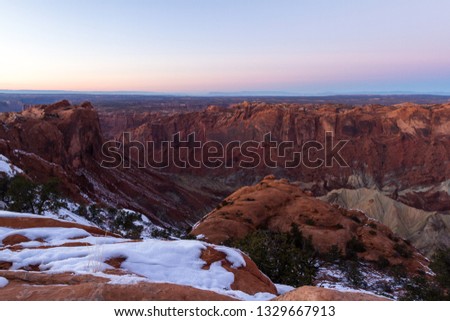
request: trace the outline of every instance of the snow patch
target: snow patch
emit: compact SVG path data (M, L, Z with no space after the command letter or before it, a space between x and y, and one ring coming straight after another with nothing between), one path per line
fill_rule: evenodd
M324 288L336 290L342 292L347 292L358 293L367 294L375 296L386 299L390 299L388 297L380 295L376 293L369 291L361 289L356 289L345 286L341 284L333 283L323 283L319 286Z
M2 288L8 285L9 281L5 278L4 277L0 277L0 288Z
M8 177L12 177L16 175L16 174L23 173L22 169L19 168L12 164L10 160L6 157L4 155L0 154L0 172L1 172L5 173Z
M89 226L95 226L95 225L82 217L73 213L67 209L61 209L59 210L58 214L53 213L45 211L42 215L26 213L23 213L0 210L0 217L9 218L32 218L41 219L44 217L50 218L58 221L65 222L80 223L78 224Z
M6 232L7 229L0 230L0 243L5 238L12 235L22 235L26 237L31 240L35 240L41 238L47 241L56 245L60 242L64 242L69 239L86 237L91 235L83 229L75 228L70 228L52 227L42 228L36 227L38 228L16 229L12 229L8 232Z
M60 208L56 216L57 218L62 219L89 226L95 226L94 224L85 218L78 215L74 213L77 209L80 206L74 203L68 202L67 204L67 208ZM44 216L50 215L50 213L44 213Z
M35 214L21 213L8 211L0 210L0 217L9 218L19 218L23 217L32 218L42 218L42 216L40 215Z
M277 291L278 294L281 295L282 295L295 289L295 287L289 285L281 284L275 284Z
M240 251L236 249L229 248L224 246L214 246L215 249L221 252L226 254L226 259L231 263L233 268L245 267L246 265L245 260Z

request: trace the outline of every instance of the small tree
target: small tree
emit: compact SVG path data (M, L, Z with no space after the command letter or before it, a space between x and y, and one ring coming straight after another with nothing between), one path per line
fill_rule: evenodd
M405 295L401 297L401 300L412 301L431 301L446 300L446 297L443 293L442 289L435 283L423 276L417 276L408 281L404 287L406 291Z
M10 179L6 178L0 180L0 196L7 205L8 210L19 212L27 212L37 214L42 214L46 211L57 211L62 207L66 205L58 190L59 184L57 179L53 178L41 185L36 184L23 175L17 175Z
M98 206L94 204L95 205L90 205L87 210L86 217L89 221L93 222L93 223L98 225L102 223L102 219L101 210Z
M366 281L365 283L364 277L360 270L360 266L358 262L349 260L351 261L346 262L344 266L347 279L352 285L358 288L365 287L367 286Z
M51 178L44 184L37 187L38 194L35 201L35 206L37 214L41 214L45 211L57 211L61 208L65 206L66 204L61 197L59 190L59 180L55 178Z
M354 235L346 244L346 255L347 259L352 260L357 260L358 258L357 253L361 253L366 251L365 244L356 237Z
M435 253L432 258L432 263L431 261L430 267L436 274L436 280L450 295L450 247L445 249L438 249Z
M15 175L11 180L8 187L6 194L6 201L9 210L19 212L25 212L36 213L35 203L35 199L37 192L37 185L35 184L24 176L20 175Z
M405 286L406 292L402 300L425 300L429 301L446 300L450 300L450 248L438 249L431 259L430 267L435 274L434 279L424 276L416 276Z
M11 179L7 176L0 176L0 201L6 202L7 193L10 183Z
M108 211L113 218L113 228L114 232L119 233L128 238L136 239L140 238L143 229L143 225L136 225L135 223L141 220L140 214L123 210L118 210L111 207Z

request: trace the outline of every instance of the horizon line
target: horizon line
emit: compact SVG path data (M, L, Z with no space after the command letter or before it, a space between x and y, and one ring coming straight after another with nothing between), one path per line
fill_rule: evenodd
M106 95L162 96L213 97L220 97L224 96L231 97L246 97L250 96L259 97L312 97L347 96L400 96L404 95L413 96L421 96L425 95L430 96L450 96L450 92L431 92L409 91L359 91L337 92L331 91L311 93L307 93L284 91L269 90L219 91L197 92L160 92L144 91L122 90L101 91L95 90L57 90L11 89L0 89L0 94L30 94L53 95L63 94L82 95Z

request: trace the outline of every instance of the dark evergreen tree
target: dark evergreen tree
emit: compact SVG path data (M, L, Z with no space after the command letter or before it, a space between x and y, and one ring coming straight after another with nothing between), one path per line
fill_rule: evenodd
M283 233L266 230L258 230L249 234L243 239L229 242L231 245L240 249L249 255L258 266L262 272L269 276L274 282L279 283L288 284L296 287L304 285L309 285L313 282L318 270L317 263L317 253L312 244L311 238L305 238L296 225L293 225L289 233Z

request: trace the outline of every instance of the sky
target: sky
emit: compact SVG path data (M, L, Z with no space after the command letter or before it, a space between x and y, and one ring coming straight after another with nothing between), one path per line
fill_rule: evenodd
M302 94L376 92L391 92L450 93L450 1L446 0L346 0L127 0L74 0L0 0L0 89L107 91L140 91L197 94L216 92L269 91Z

